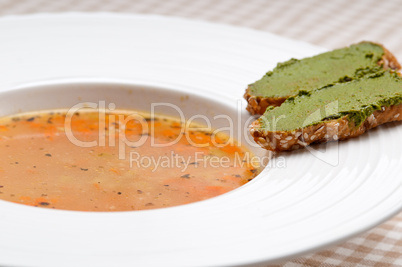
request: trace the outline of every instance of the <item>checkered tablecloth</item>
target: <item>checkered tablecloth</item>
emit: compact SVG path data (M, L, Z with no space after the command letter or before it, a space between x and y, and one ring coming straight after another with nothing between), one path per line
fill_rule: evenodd
M0 15L19 14L28 14L42 12L62 12L73 11L96 12L100 11L167 15L247 27L274 33L278 35L312 43L330 49L344 46L363 40L368 40L382 43L402 61L402 1L396 0L336 0L332 1L314 0L197 0L51 0L0 0ZM276 265L277 266L402 266L402 213L392 219L373 229L359 236L345 242L322 251L307 255Z

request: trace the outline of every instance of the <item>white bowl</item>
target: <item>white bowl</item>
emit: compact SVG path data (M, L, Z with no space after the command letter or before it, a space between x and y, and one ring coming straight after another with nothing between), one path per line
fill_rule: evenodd
M369 229L397 213L402 208L402 150L400 150L402 129L399 123L391 123L352 140L276 156L260 175L249 183L226 194L204 201L171 208L131 212L79 212L43 209L0 201L0 226L2 233L0 240L0 264L30 266L112 266L224 266L251 265L260 266L323 248ZM218 113L227 114L236 119L238 102L245 106L242 96L247 85L258 79L278 62L294 57L298 58L315 54L325 50L307 44L252 30L165 17L103 14L65 14L4 18L0 20L0 58L0 111L2 115L39 109L68 107L78 102L103 100L116 103L118 108L146 109L152 101L172 102L182 106L188 115L202 113L210 117ZM242 109L240 117L248 118L247 113ZM189 100L181 101L182 95L189 95ZM246 137L240 131L235 137ZM220 127L220 121L216 121L213 126ZM245 125L239 124L239 129L244 130Z
M96 81L92 79L81 81L74 79L37 83L18 87L0 92L0 116L4 116L34 111L61 109L69 109L76 105L100 107L104 105L107 110L110 104L113 109L137 110L151 113L154 112L175 117L182 120L191 120L204 125L208 125L213 129L219 129L251 150L255 155L269 159L272 155L254 142L248 130L248 126L255 118L249 115L246 110L243 102L206 94L202 92L194 92L190 90L163 88L147 85L140 85L125 81Z

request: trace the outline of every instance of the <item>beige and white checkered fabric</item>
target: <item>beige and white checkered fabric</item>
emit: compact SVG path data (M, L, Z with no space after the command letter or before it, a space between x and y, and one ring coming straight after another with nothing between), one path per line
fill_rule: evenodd
M327 267L344 266L376 266L380 267L395 266L402 266L402 214L366 233L338 245L325 250L304 256L279 265L271 265L274 266L283 266L287 267L300 266L323 266Z
M14 0L0 0L0 15L37 13L42 12L63 12L74 11L95 12L102 11L149 14L157 14L182 17L253 28L311 43L328 48L335 48L340 47L363 40L369 40L383 43L397 58L402 59L402 0L301 0L296 1L290 0L163 0ZM392 219L366 233L323 251L307 255L274 266L402 266L402 213Z

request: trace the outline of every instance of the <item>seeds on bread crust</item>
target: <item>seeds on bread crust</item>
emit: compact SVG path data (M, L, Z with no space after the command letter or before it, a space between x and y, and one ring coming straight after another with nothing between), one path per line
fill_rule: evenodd
M331 141L344 140L358 136L373 128L385 123L395 121L402 121L402 104L393 106L383 107L379 110L374 111L361 125L357 127L348 120L347 116L337 119L325 121L319 124L310 126L292 131L266 131L261 128L260 121L254 121L250 128L250 132L256 142L266 149L274 151L285 151L298 149L309 145Z

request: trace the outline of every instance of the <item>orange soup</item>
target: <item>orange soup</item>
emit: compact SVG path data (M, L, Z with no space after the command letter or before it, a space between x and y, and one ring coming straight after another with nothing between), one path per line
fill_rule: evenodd
M162 116L151 117L150 114L134 111L119 110L107 113L91 109L84 109L71 114L66 110L59 110L54 112L44 111L3 118L0 121L0 199L37 207L83 211L122 211L152 209L180 205L211 198L232 190L250 181L256 174L259 168L257 160L244 148L222 133L216 133L199 125L182 123L178 119Z

